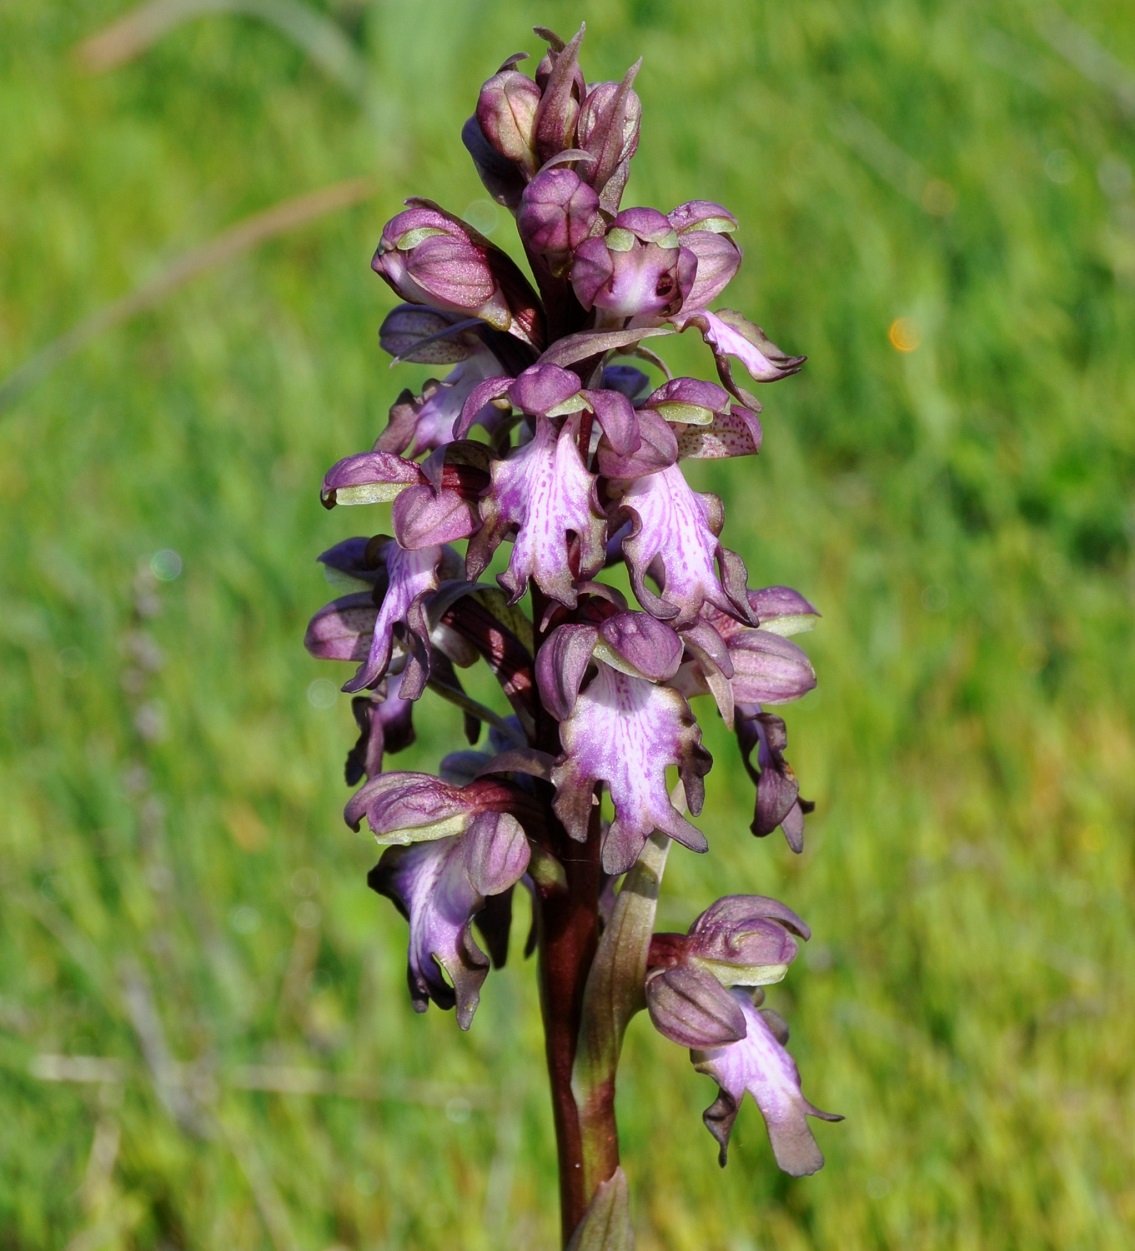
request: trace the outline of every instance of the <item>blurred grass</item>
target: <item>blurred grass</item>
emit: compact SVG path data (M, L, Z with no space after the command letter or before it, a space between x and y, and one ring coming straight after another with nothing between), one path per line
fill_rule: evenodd
M340 28L368 71L361 97L263 19L217 15L185 23L113 71L90 73L74 49L125 11L107 0L37 2L0 14L1 380L60 337L250 215L349 178L373 177L375 195L231 258L75 352L0 412L0 490L8 534L1 575L0 1245L9 1248L549 1247L555 1235L553 1152L531 970L519 960L492 978L469 1036L438 1011L415 1018L404 992L404 924L363 886L375 849L338 823L350 711L298 640L326 593L312 558L338 538L384 522L317 507L322 469L372 441L398 388L374 337L391 297L366 269L380 226L406 194L431 195L506 235L456 140L480 82L542 22L568 33L587 16L587 76L615 77L641 53L645 128L628 204L719 198L740 217L747 264L729 296L788 350L810 353L805 374L769 390L762 458L700 471L729 504L728 541L746 557L754 583L799 586L825 613L809 642L821 688L788 714L793 762L818 806L802 858L746 835L752 791L710 715L709 857L672 856L661 921L683 927L714 895L742 889L784 897L817 935L772 1002L788 1016L808 1095L849 1119L818 1130L828 1167L802 1182L776 1175L756 1109L744 1108L724 1173L698 1117L713 1093L679 1051L636 1022L619 1081L624 1150L643 1251L904 1247L1122 1248L1135 1222L1132 1059L1135 670L1130 661L1135 434L1129 351L1135 338L1135 22L1119 0L1061 11L1022 2L782 6L628 0L602 5L309 3ZM424 703L408 767L430 767L460 732L455 716ZM703 354L682 340L670 359L704 375Z

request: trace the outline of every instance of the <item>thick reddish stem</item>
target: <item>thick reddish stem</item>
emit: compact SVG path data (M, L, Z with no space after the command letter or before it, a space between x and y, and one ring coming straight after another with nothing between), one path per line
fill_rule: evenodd
M562 1238L565 1247L592 1198L585 1173L583 1129L572 1089L572 1075L579 1034L584 990L598 941L598 902L600 881L598 829L593 829L585 845L564 838L567 890L550 893L541 903L540 962L539 967L546 1054L550 1081L559 1161ZM611 1169L598 1181L605 1180L618 1164L617 1138L612 1110L609 1129L603 1127Z
M580 1030L584 992L599 940L598 906L602 878L600 864L600 809L595 804L585 844L571 839L552 813L552 786L537 782L536 789L547 805L552 847L566 874L566 887L549 886L538 898L538 974L559 1166L562 1240L565 1247L584 1215L598 1184L612 1175L619 1162L613 1099L607 1116L591 1117L585 1127L571 1087ZM558 725L537 700L534 710L536 747L556 756L561 748ZM537 652L544 636L541 626L548 605L545 595L533 584L532 602ZM585 1144L589 1167L584 1167Z

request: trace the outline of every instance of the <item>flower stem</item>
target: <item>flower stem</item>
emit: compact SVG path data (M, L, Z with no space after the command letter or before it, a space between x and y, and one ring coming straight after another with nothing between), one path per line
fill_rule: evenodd
M598 821L593 820L587 843L580 845L563 836L563 860L568 889L552 890L540 902L539 974L546 1049L558 1151L562 1234L565 1247L582 1219L597 1185L611 1176L618 1164L618 1146L613 1103L598 1124L592 1117L584 1127L572 1088L572 1077L579 1037L584 993L598 941L598 905L600 882Z

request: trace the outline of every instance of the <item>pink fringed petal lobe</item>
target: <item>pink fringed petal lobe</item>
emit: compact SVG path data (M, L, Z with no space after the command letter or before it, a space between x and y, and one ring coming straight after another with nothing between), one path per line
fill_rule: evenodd
M809 1115L834 1122L843 1118L817 1109L802 1094L798 1068L774 1032L765 1014L758 1010L744 991L732 992L745 1017L746 1037L721 1047L690 1052L696 1069L713 1077L721 1090L718 1097L702 1117L720 1146L720 1164L726 1164L729 1136L745 1091L752 1095L764 1117L776 1161L783 1171L794 1176L810 1175L822 1167L824 1160L806 1119Z
M720 526L720 502L714 497L693 492L675 465L636 481L622 498L622 506L634 517L634 529L623 545L635 593L644 609L680 628L694 623L703 604L708 602L724 612L747 620L750 614L744 595L745 570L739 558L723 549L716 536ZM645 584L648 573L662 584L661 595L656 595ZM720 562L724 578L719 575L715 563Z
M756 381L774 381L798 372L805 358L789 356L771 342L760 328L730 309L711 314L706 308L691 308L671 318L672 324L681 331L693 325L702 335L703 339L713 352L725 382L730 378L727 357L738 358Z
M558 433L550 419L539 417L533 439L492 464L492 487L481 503L482 529L469 546L469 576L477 576L509 530L517 531L508 568L498 579L515 602L525 591L529 578L546 594L571 608L576 602L575 581L590 578L602 567L605 555L605 521L597 505L594 478L586 470L575 442L576 419L569 419ZM578 568L572 568L572 535L578 542Z
M677 692L597 663L597 675L578 696L570 717L559 725L564 754L552 774L557 790L554 808L573 838L585 839L593 787L600 780L608 786L616 815L605 838L602 853L603 869L610 874L624 873L633 864L650 834L657 828L697 852L706 850L705 837L670 804L665 768L678 766L691 811L700 811L703 778L712 761L701 745L699 730L684 700Z
M404 624L419 646L415 650L422 665L428 664L428 630L422 607L424 596L438 587L437 568L442 556L442 548L434 545L409 552L390 539L384 547L384 558L389 581L386 592L378 611L368 655L356 674L342 689L347 692L355 693L374 683L383 676L390 662L394 627L398 624Z

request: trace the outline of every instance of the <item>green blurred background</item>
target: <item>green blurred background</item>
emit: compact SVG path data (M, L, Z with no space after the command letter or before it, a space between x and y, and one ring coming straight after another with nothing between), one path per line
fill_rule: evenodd
M0 12L0 489L6 535L0 571L0 1246L6 1248L543 1248L555 1242L554 1154L531 967L519 955L491 978L468 1036L443 1012L414 1016L404 990L405 924L363 883L376 849L340 823L342 757L354 737L340 673L309 659L299 645L306 619L329 595L313 557L342 536L385 529L383 510L323 512L317 483L331 461L370 445L412 367L390 375L375 334L393 296L367 268L383 222L409 193L435 197L508 243L508 221L486 198L457 138L481 82L513 50L538 50L534 21L570 34L585 16L587 77L616 77L641 53L642 141L626 204L718 199L736 212L748 261L728 295L786 349L811 357L802 375L768 389L762 457L693 471L728 502L727 542L745 556L754 585L796 585L825 613L808 642L821 686L788 714L791 759L817 807L803 856L747 835L753 792L709 707L708 857L673 854L659 920L682 929L716 894L747 890L785 898L816 935L770 1003L788 1017L807 1095L848 1120L816 1127L828 1166L799 1182L776 1173L759 1114L746 1104L724 1173L699 1118L715 1090L641 1018L628 1039L618 1103L641 1251L943 1247L1120 1248L1135 1224L1132 836L1135 814L1135 666L1131 662L1135 441L1135 18L1125 0L1058 9L1011 0L766 3L609 0L602 4L232 0L129 7L125 0L25 0ZM406 767L430 768L460 735L457 715L425 699ZM683 339L669 359L705 376L709 356ZM147 18L209 10L164 32Z

